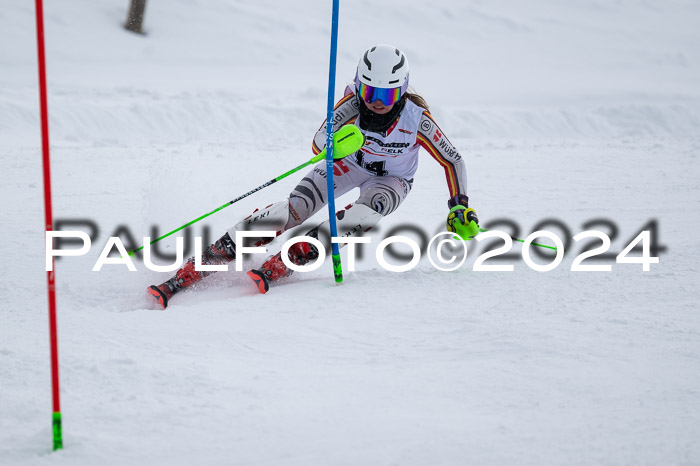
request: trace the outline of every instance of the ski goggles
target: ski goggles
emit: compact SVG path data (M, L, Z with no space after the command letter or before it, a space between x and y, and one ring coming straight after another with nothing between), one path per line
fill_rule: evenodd
M356 87L357 93L362 100L369 104L377 100L381 101L385 106L390 106L399 101L405 90L403 87L391 88L384 88L374 87L361 82L356 78Z

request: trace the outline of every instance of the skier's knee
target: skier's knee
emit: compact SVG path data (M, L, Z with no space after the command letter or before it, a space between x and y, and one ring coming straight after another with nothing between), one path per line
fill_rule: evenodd
M410 182L400 178L393 177L381 183L375 183L363 190L356 203L364 205L370 208L381 215L386 216L395 211L405 198L410 190Z

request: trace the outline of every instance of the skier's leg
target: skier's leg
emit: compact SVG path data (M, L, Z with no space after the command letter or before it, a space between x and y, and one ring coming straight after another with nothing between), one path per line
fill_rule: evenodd
M378 177L374 176L360 185L360 195L355 203L349 205L336 213L336 222L338 237L346 237L359 236L368 231L373 227L384 217L394 212L405 199L410 191L411 187L411 181L397 177ZM317 237L319 229L328 229L329 220L327 220L307 233L308 236Z
M271 204L260 210L256 209L253 213L230 228L222 238L203 252L202 262L207 265L220 265L233 261L236 256L235 240L237 231L275 231L278 236L288 229L300 224L324 206L326 202L326 172L324 168L316 167L308 173L290 195L289 199ZM194 257L191 257L173 277L160 285L149 287L148 291L164 309L169 299L176 293L200 281L214 272L195 270ZM358 185L351 172L345 165L337 163L334 171L338 196ZM274 237L257 237L253 236L246 239L246 245L259 246L273 242Z
M406 198L411 190L413 180L409 180L397 177L375 177L362 185L359 197L355 204L364 204L383 216L393 213Z
M236 256L236 247L235 243L236 231L256 231L269 230L276 231L278 235L283 232L289 216L289 203L287 199L270 205L261 210L257 209L250 215L239 222L231 228L216 242L205 249L202 253L202 264L207 265L220 265L228 263L234 260ZM174 276L160 285L149 287L148 291L163 308L167 307L168 300L176 293L197 283L214 272L210 271L195 271L195 257L190 257ZM274 239L269 237L253 237L248 240L254 245L266 244Z
M317 166L308 173L293 190L289 197L289 207L290 215L285 231L301 224L317 212L327 204L327 183L325 167ZM341 196L366 181L373 176L351 163L346 164L341 160L334 163L334 193L336 197ZM275 280L290 273L281 260L281 254L277 253L266 260L260 268L252 270L248 275L255 281L263 294L268 290L268 282ZM297 264L302 265L317 257L319 253L313 245L304 242L293 245L289 250L289 258Z
M290 202L286 199L269 205L263 209L256 209L252 214L238 222L237 224L227 230L227 234L235 241L237 232L241 231L275 231L277 236L284 232L290 216ZM257 237L253 236L248 237L251 245L258 246L272 242L275 237Z
M292 228L302 223L327 205L327 183L325 166L319 165L307 173L290 194L289 198L290 214L286 229ZM339 197L366 181L369 175L354 164L346 163L342 160L334 162L334 197Z
M175 293L198 282L205 277L213 273L212 271L195 271L194 257L190 257L187 261L176 273L172 278L157 286L153 285L148 288L148 292L152 295L156 302L164 309L166 308L169 300ZM207 247L202 253L202 263L205 265L219 265L227 263L231 261L235 258L235 245L227 232L218 240L213 244Z
M407 196L411 188L411 181L396 177L372 177L360 186L360 196L357 201L336 213L338 238L359 236L368 231L373 227L385 216L395 211ZM250 271L249 275L256 283L262 293L268 292L269 283L291 274L292 270L286 267L279 252L266 260L260 268ZM297 265L303 265L317 258L319 253L316 247L308 242L299 242L290 247L288 254L290 261ZM306 235L318 239L319 231L328 229L330 221L326 220L316 227L307 232Z

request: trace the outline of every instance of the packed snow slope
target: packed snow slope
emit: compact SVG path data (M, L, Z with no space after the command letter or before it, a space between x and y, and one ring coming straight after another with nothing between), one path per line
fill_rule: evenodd
M45 0L54 217L87 232L86 220L97 226L89 255L56 260L64 450L51 454L51 408L34 2L3 0L0 10L0 258L0 465L241 464L307 465L700 464L700 319L698 315L700 172L700 3L693 1L471 1L341 1L337 97L352 78L361 52L377 43L392 43L408 54L412 86L429 101L433 115L467 161L470 201L484 225L523 238L536 229L550 230L570 245L560 266L549 272L536 272L522 260L520 242L497 265L514 264L514 272L473 271L484 244L470 241L467 261L454 272L440 272L425 258L405 274L385 271L373 256L376 244L388 234L429 237L443 228L448 193L442 169L424 153L413 190L401 208L381 223L353 273L346 270L343 285L335 286L329 261L315 272L297 274L260 296L242 272L222 272L176 298L165 312L150 310L144 288L167 278L136 260L136 273L116 264L91 271L109 235L138 240L171 230L309 159L312 136L325 117L331 1L180 0L147 2L144 37L123 30L129 0ZM195 225L191 235L215 238L254 209L284 198L305 172L300 172ZM611 236L610 258L583 263L612 265L611 272L572 272L575 256L601 243L574 242L570 237L590 228ZM641 229L652 229L660 262L644 273L640 264L616 264L615 257ZM175 240L163 240L160 251L173 253ZM337 201L341 207L354 200L352 193ZM328 215L321 211L310 226Z

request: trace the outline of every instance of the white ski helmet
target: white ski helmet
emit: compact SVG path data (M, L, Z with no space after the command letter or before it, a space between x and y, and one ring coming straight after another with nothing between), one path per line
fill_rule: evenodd
M409 66L405 55L396 47L384 44L380 44L369 49L365 52L358 65L355 80L356 89L360 97L366 101L371 102L377 99L382 100L387 106L394 103L407 92L409 77Z

